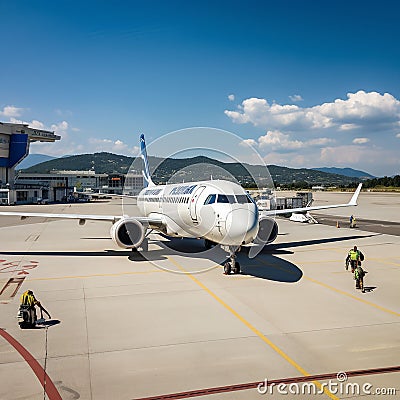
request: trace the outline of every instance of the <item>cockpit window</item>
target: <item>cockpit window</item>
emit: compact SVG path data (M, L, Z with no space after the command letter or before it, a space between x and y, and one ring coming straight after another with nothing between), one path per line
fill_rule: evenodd
M241 204L251 203L251 201L247 195L236 195L237 202Z
M234 195L227 195L219 194L218 197L217 202L220 203L228 203L232 204L236 202L235 197Z
M206 198L206 199L204 203L204 205L212 204L215 203L216 199L216 194L212 194L210 195Z
M218 199L217 202L220 203L229 203L228 197L225 195L220 195L222 194L218 195Z
M254 199L248 194L247 195L248 200L249 198L249 202L256 204Z

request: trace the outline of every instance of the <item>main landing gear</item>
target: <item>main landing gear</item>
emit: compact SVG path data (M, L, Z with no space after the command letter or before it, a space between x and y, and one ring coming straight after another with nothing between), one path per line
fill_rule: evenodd
M232 272L235 274L240 274L240 265L238 261L236 261L236 247L229 246L229 260L226 261L224 265L224 274L228 275Z

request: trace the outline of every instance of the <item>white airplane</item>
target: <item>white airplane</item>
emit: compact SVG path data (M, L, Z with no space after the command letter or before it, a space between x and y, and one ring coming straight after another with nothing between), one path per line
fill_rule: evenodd
M0 212L0 216L18 216L22 218L35 217L79 220L79 225L84 225L87 220L108 221L112 223L110 234L114 242L121 248L136 249L140 247L146 252L148 246L146 234L149 229L160 232L170 237L187 238L204 238L206 248L210 248L213 244L219 245L230 254L224 266L224 274L240 273L240 266L236 259L236 253L241 246L254 243L263 246L274 241L278 234L278 225L272 217L279 214L296 213L304 213L314 210L341 207L356 206L362 183L359 185L349 203L342 204L308 207L284 210L275 210L263 211L261 215L254 201L241 186L235 183L223 180L213 180L179 184L155 185L151 179L144 136L140 135L141 154L144 164L143 174L145 182L145 187L139 194L137 198L137 204L142 216L66 214L15 212Z

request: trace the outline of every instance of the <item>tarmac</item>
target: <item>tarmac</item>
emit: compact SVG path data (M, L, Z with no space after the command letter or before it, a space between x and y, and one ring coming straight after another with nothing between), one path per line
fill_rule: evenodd
M398 398L400 387L400 300L398 287L400 275L399 236L395 234L377 233L361 229L338 228L323 224L304 224L278 219L280 233L276 241L251 260L244 251L238 255L242 268L242 275L223 275L221 266L201 254L202 240L174 241L165 249L166 239L152 233L147 257L118 248L109 237L110 223L89 221L82 227L75 221L0 218L0 399L96 399L192 398L209 399L358 398L345 384L357 386L363 399L376 399L378 392L397 391L379 398ZM400 195L361 193L358 208L324 210L323 216L348 218L351 213L359 220L400 222ZM21 292L31 288L53 318L37 329L20 330L16 318ZM121 215L121 200L85 204L5 207L1 209L93 214ZM348 251L356 244L366 256L363 266L368 272L365 279L366 294L356 290L351 272L345 270L344 263ZM320 193L313 204L348 202L349 193ZM305 380L321 394L282 394L285 390L279 383L286 383L286 390L302 390ZM323 390L330 381L339 386ZM263 395L265 378L271 384Z

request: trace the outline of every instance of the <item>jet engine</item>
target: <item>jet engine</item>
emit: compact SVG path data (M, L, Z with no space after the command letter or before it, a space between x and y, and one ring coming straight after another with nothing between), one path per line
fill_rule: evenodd
M259 228L257 236L255 240L255 243L262 244L267 244L273 242L276 238L278 234L278 227L277 223L273 219L266 217L262 217L259 221Z
M123 218L112 225L110 233L111 237L118 246L122 248L138 248L144 240L145 233L145 229L140 222L133 218Z

